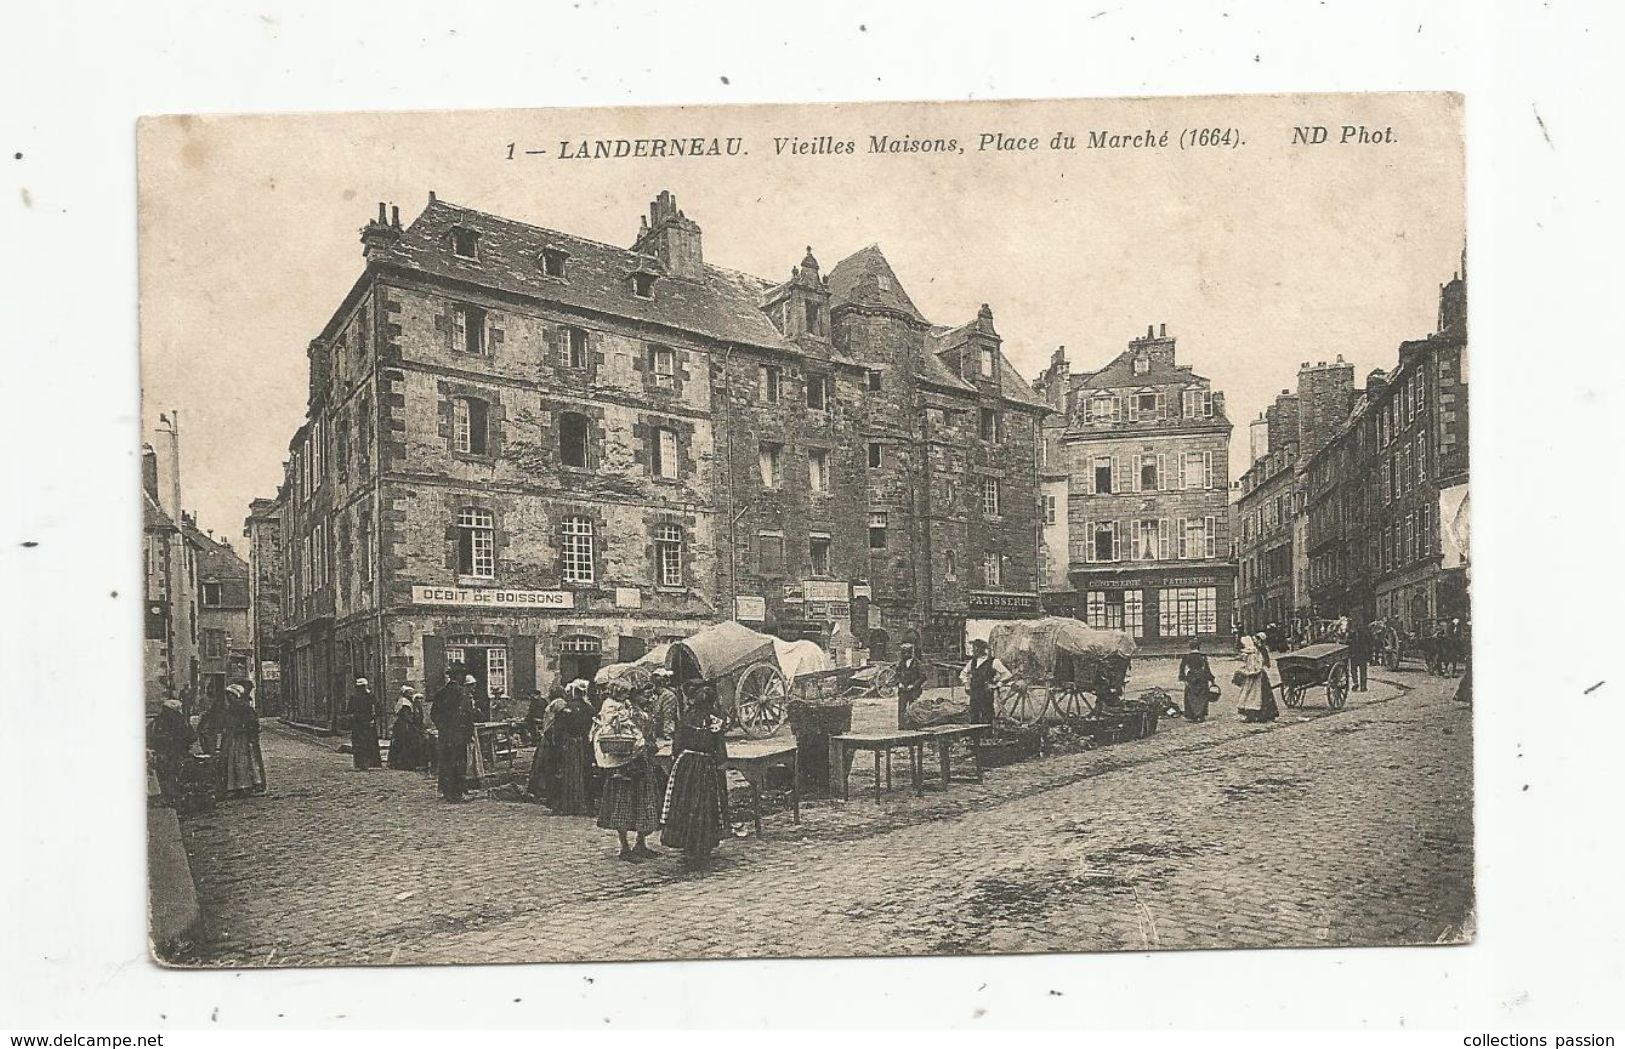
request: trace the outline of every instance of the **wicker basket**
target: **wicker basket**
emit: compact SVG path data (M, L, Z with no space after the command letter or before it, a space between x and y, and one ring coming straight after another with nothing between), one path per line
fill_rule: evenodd
M608 757L630 757L636 749L636 738L631 736L606 736L598 737L597 743L602 752Z

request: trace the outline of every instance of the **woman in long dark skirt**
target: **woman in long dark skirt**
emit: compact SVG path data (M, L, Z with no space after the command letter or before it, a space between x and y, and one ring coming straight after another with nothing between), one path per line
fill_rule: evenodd
M410 698L403 696L398 704L391 729L389 753L387 764L392 770L415 770L421 767L424 740L422 724Z
M1193 637L1190 652L1183 657L1179 669L1179 680L1184 683L1184 715L1190 722L1200 722L1206 720L1212 693L1213 673L1206 657L1200 650L1200 640Z
M646 837L658 828L661 800L659 783L652 759L656 748L652 719L633 702L623 686L611 684L609 697L605 699L591 730L595 762L602 774L597 826L616 831L620 842L620 859L635 863L661 854L647 846ZM628 835L636 833L636 845L629 844Z
M725 838L729 825L725 781L726 745L716 689L708 684L698 691L675 723L673 734L674 762L662 809L662 844L683 851L686 864L694 868L708 864L712 851Z
M578 681L550 702L541 724L536 760L530 783L532 794L557 815L586 815L593 811L587 795L592 759L588 738L593 726L593 710L587 698L585 683Z

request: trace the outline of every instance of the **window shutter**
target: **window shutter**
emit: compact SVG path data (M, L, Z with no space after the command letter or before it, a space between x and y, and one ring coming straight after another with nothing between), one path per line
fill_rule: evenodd
M1114 455L1111 462L1113 483L1112 488L1113 492L1126 492L1130 490L1123 475L1123 457Z
M1203 456L1205 479L1205 488L1210 489L1214 488L1213 456L1211 451L1204 451Z
M1113 422L1119 422L1123 420L1124 412L1124 402L1128 399L1124 397L1113 397Z
M1169 519L1163 518L1158 520L1158 559L1163 560L1169 559Z
M1137 421L1139 417L1138 398L1131 396L1129 400L1128 409L1128 420L1131 422Z
M1131 555L1133 559L1137 561L1141 559L1143 554L1143 547L1141 531L1138 522L1130 522L1131 526Z
M1187 520L1184 518L1178 518L1178 533L1177 538L1179 558L1183 559L1187 557Z
M1116 562L1121 560L1121 556L1122 522L1111 522L1112 536L1112 561Z
M1206 550L1204 552L1206 557L1211 558L1215 556L1217 547L1216 538L1216 517L1207 515L1204 520Z
M1096 559L1095 554L1095 525L1093 521L1086 521L1084 534L1085 540L1085 561L1093 563Z
M1155 397L1155 408L1156 416L1160 419L1167 416L1166 398L1164 391L1157 391Z
M1204 417L1212 417L1214 414L1214 402L1212 390L1204 390L1202 394L1203 408L1203 413Z
M1166 460L1166 454L1159 453L1157 456L1157 491L1165 491L1168 487L1168 482Z
M1083 474L1083 480L1084 494L1088 495L1092 495L1096 494L1095 490L1094 475L1094 465L1092 459L1086 459Z

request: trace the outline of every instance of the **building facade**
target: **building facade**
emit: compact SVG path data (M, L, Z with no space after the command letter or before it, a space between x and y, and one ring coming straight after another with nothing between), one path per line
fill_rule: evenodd
M150 447L142 447L144 603L144 687L146 714L155 714L165 700L178 699L186 705L188 714L197 712L196 692L199 672L197 614L197 568L195 548L187 542L177 521L166 509L160 496L156 452Z
M256 499L252 503L242 531L248 546L248 638L251 651L251 675L256 687L257 707L262 715L278 716L282 714L279 644L283 614L283 545L281 533L283 492L276 499Z
M862 644L881 654L908 634L958 651L964 617L984 606L1036 604L1035 437L1044 408L1006 362L988 309L963 328L935 326L920 316L877 247L862 250L824 276L811 251L779 282L708 265L699 226L660 193L627 250L435 200L407 227L385 209L361 231L366 268L310 349L309 417L291 441L279 521L284 583L281 677L289 719L329 727L353 676L367 676L381 697L404 684L432 690L450 661L466 663L487 694L512 696L584 676L723 618L842 649Z
M1188 641L1193 636L1230 635L1235 579L1228 528L1228 454L1231 426L1224 412L1224 395L1176 359L1176 341L1151 329L1099 371L1071 376L1060 353L1036 384L1039 394L1055 399L1057 385L1066 389L1066 412L1051 422L1045 440L1044 495L1058 495L1065 476L1069 590L1053 589L1045 595L1051 609L1103 628L1124 630L1154 648ZM1046 543L1059 542L1058 528L1045 532Z
M251 678L253 649L249 626L249 567L227 543L201 530L190 515L183 515L182 530L192 550L196 567L196 617L198 636L198 658L197 693L205 704L224 697L226 685L233 681Z

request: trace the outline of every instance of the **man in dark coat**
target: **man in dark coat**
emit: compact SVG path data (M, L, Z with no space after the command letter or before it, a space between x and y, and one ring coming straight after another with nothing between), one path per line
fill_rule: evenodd
M914 644L906 643L901 646L901 658L896 667L896 676L898 699L898 727L903 729L907 708L921 697L926 680L926 673L924 665L917 655Z
M972 642L972 656L961 671L960 680L967 690L969 699L968 719L971 723L990 724L994 721L995 709L995 689L1009 680L1012 675L1002 662L990 656L987 640L977 639Z
M431 707L431 717L438 731L437 769L441 794L447 801L460 802L464 800L464 782L466 778L468 744L473 735L475 715L473 703L465 684L466 670L461 664L454 664L446 668L447 683L435 694Z
M357 678L349 702L348 713L353 763L356 771L382 768L375 703L366 678Z
M163 798L172 807L178 808L183 794L183 778L191 759L190 750L196 736L179 700L167 700L150 723L148 745L153 757L153 765Z
M1373 647L1373 640L1369 626L1359 621L1351 621L1347 641L1349 653L1351 684L1352 690L1362 692L1367 690L1367 670Z

